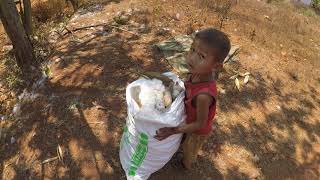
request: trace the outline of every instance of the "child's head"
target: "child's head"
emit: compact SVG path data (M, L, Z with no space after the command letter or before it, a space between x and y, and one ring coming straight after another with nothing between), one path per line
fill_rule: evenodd
M212 28L208 28L200 31L196 33L193 43L189 52L187 56L187 62L189 66L189 69L192 74L207 74L217 69L222 68L223 62L229 52L230 48L230 43L229 39L226 34L218 30Z

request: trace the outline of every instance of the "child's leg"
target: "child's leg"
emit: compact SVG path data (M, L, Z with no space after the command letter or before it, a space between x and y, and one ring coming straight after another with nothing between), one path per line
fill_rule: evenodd
M197 156L199 151L202 147L203 143L206 141L207 137L208 136L202 135L198 135L194 133L188 133L190 134L186 134L186 138L182 146L184 155L183 162L184 166L188 169L190 169L192 168L192 164L197 160Z

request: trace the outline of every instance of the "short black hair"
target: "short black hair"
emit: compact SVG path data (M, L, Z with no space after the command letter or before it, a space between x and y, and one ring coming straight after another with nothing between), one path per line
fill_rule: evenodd
M219 63L223 63L224 60L227 56L231 48L230 41L226 34L221 31L218 30L213 28L207 28L196 33L195 35L195 39L198 39L203 42L211 48L217 49L216 50L216 52L215 52L217 60Z

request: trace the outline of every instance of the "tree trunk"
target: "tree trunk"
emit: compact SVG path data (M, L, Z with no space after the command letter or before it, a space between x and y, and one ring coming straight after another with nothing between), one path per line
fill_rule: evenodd
M79 3L78 0L69 0L71 3L73 7L74 11L75 13L79 7Z
M13 0L0 0L0 18L5 30L13 45L17 64L23 73L23 77L27 84L28 85L37 79L41 76L41 72L38 67L33 52L32 46L27 36L22 24L15 4Z
M32 21L31 8L31 4L30 0L23 0L24 13L22 14L24 14L23 19L24 26L26 33L29 37L32 35Z
M19 13L22 20L24 16L24 15L23 11L24 13L23 9L22 4L20 0L14 0L14 1L17 7L17 3L19 6Z

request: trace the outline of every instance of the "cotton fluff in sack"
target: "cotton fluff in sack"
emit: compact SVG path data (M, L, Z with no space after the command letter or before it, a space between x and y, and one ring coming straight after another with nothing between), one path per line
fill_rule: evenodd
M141 104L141 111L147 110L158 111L165 109L165 107L163 101L163 94L165 90L165 87L161 81L157 79L151 79L153 80L146 81L140 86L141 88L141 93L140 91L139 97Z

